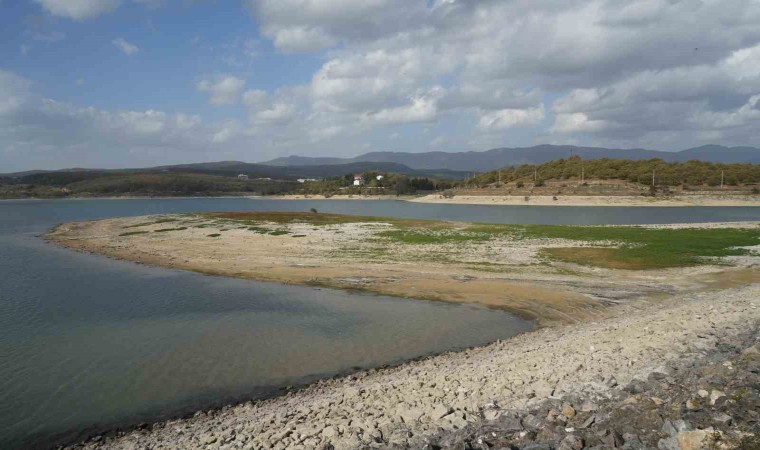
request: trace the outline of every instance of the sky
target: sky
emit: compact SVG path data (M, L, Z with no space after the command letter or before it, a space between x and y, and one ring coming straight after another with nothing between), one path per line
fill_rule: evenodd
M0 0L0 173L40 168L91 167L110 168L224 160L263 161L281 156L352 156L371 151L461 151L554 144L677 150L705 144L760 145L760 0Z

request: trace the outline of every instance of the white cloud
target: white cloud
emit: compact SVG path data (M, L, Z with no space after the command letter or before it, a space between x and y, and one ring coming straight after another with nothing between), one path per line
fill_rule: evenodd
M121 0L33 0L39 4L49 13L56 16L72 19L79 20L89 19L114 10L120 5Z
M230 75L221 75L216 77L213 81L209 80L203 80L198 82L196 86L199 91L210 93L210 104L217 106L235 104L239 102L246 81Z
M485 113L480 118L479 123L479 127L484 130L490 131L521 127L530 127L538 125L544 121L545 115L545 109L543 103L533 108L521 109L503 109Z
M118 48L124 53L131 56L139 51L138 47L128 42L122 38L117 38L112 41L112 44Z

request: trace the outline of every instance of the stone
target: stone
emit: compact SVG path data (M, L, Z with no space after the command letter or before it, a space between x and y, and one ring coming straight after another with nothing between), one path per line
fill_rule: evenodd
M687 431L679 432L676 437L681 450L701 450L709 434L709 432L705 430L694 430L692 431Z
M575 416L576 412L572 405L568 403L564 403L562 406L562 414L568 418L573 417Z
M675 436L672 436L667 438L658 440L658 449L663 450L681 450L678 440Z
M701 407L698 401L694 399L690 399L686 401L686 408L693 411L701 409Z
M565 437L560 443L557 450L582 450L584 446L584 442L582 438L572 434Z
M661 398L654 396L649 399L657 406L660 406L664 404L665 400L664 400Z
M584 429L589 427L595 422L596 418L594 415L592 415L586 419L579 427L579 428Z
M703 398L707 398L709 396L709 392L707 390L701 389L698 392L699 397Z
M710 394L710 404L713 405L721 398L725 397L725 393L723 391L717 390L712 390Z
M446 416L452 412L451 408L447 406L442 404L437 404L430 413L430 417L434 420L438 420Z
M731 416L725 413L721 412L718 413L713 415L712 418L713 423L715 423L721 425L730 425L733 419Z
M214 443L217 442L217 437L212 434L208 433L201 436L200 439L201 444L205 445L209 445Z
M328 426L321 431L322 436L326 438L330 438L334 437L338 435L338 431L335 427L331 426Z
M420 419L423 414L423 411L417 408L410 408L402 407L397 410L396 414L405 424L411 424L416 422Z
M484 412L484 419L488 421L493 421L500 417L501 413L501 411L494 409L489 409Z
M642 442L638 435L631 433L625 433L623 436L624 443L622 448L626 450L640 450L646 448L646 447Z
M522 424L519 418L515 417L509 417L503 416L498 423L499 428L506 433L516 433L521 431L524 429Z

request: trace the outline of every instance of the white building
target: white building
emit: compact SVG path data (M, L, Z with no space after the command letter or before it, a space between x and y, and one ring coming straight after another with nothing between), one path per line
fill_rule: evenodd
M354 180L353 185L356 186L360 186L364 184L364 180L362 176L363 175L358 174L354 176Z
M248 180L249 178L249 176L245 174L239 174L237 177L239 180L244 181Z
M384 176L382 175L377 175L376 178L377 181L382 181L384 178Z

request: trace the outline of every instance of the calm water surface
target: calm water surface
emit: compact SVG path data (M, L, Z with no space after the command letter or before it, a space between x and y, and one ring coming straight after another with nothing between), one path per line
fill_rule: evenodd
M723 220L760 220L760 208L608 208L430 205L390 201L300 201L233 199L158 199L146 200L0 201L0 448L45 447L60 439L71 439L82 431L153 420L205 407L267 394L278 387L363 367L380 365L431 353L477 345L531 329L531 324L505 313L479 308L206 276L198 274L144 266L71 251L44 242L37 236L59 222L158 213L235 210L310 210L371 215L513 223L566 223L570 224L692 222Z

